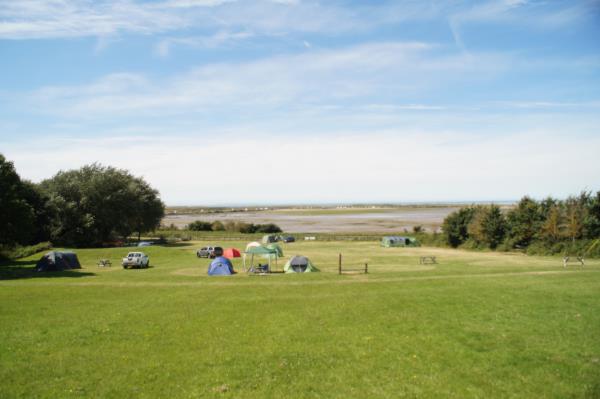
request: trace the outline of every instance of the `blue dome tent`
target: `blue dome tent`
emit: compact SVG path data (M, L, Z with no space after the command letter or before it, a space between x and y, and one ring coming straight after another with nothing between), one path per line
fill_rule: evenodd
M222 256L218 256L210 264L208 270L208 275L231 275L235 273L232 264L229 259Z

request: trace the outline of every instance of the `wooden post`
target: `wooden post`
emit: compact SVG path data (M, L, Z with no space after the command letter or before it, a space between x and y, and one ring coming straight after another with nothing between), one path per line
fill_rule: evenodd
M340 276L342 273L342 255L340 252L339 256L338 265L338 272Z
M368 263L365 263L365 274L368 274Z

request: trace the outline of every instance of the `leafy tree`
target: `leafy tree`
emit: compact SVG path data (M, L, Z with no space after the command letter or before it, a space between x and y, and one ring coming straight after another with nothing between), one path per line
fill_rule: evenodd
M137 231L139 236L143 232L153 230L158 226L164 214L164 205L158 196L158 192L150 187L143 179L135 177L125 170L93 164L78 169L59 173L52 178L42 182L41 186L48 195L48 202L54 213L51 235L53 241L70 245L83 246L95 246L112 239L116 235L126 237Z
M506 221L499 207L495 205L491 205L489 206L481 206L475 207L475 211L471 221L468 226L468 232L469 238L473 239L477 244L484 245L492 249L494 249L501 243L504 238L506 230Z
M513 246L522 247L527 247L533 242L540 230L544 220L541 206L534 200L526 196L521 199L515 208L509 211L507 215L507 233L512 242Z
M506 232L506 220L499 207L493 204L484 210L482 224L485 242L491 249L495 249L503 240Z
M25 180L23 183L23 197L32 207L34 211L34 233L29 243L29 244L33 244L48 241L50 240L50 227L53 216L54 215L53 210L49 205L47 196L39 186L29 181Z
M584 222L584 234L586 238L592 238L590 239L600 238L600 191L598 191L595 196L590 198L587 208L586 216Z
M584 192L578 197L569 197L565 202L565 233L567 237L574 241L583 237L584 227L584 221L585 221L587 212L586 205L589 201L589 195Z
M29 243L35 235L35 210L26 198L28 188L21 180L14 167L13 163L6 160L4 156L0 153L0 245L11 245Z
M468 227L471 222L476 210L474 207L464 207L452 213L445 218L442 228L446 242L453 247L457 247L466 241L469 236L468 231Z
M559 204L554 204L549 208L547 212L547 216L544 222L541 227L540 236L543 240L549 243L555 243L559 241L562 237L562 233L564 229L564 216L562 208Z

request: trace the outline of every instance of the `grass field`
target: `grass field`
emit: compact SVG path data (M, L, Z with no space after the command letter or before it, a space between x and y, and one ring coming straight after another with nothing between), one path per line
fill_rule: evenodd
M285 255L306 254L322 272L304 275L290 275L206 277L208 260L195 258L195 250L205 242L143 248L152 257L150 270L124 270L117 265L127 248L77 250L83 270L50 274L36 274L30 271L39 255L0 266L0 398L157 398L380 398L419 397L483 398L498 397L531 398L600 398L600 261L591 261L583 268L573 266L565 270L559 258L427 248L381 248L374 242L300 242L284 246ZM369 275L337 275L337 254L342 251L347 268L369 263ZM418 265L421 255L436 255L439 265ZM99 258L111 258L113 268L97 268ZM226 243L242 249L246 242Z

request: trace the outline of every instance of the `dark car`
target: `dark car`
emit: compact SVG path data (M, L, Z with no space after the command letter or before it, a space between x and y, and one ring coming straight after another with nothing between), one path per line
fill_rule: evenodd
M197 251L197 257L202 258L200 257L210 258L214 258L220 256L222 256L224 250L220 247L207 246L202 248Z
M287 236L281 236L280 239L282 241L285 243L295 242L295 238L293 236L289 236L289 235Z

